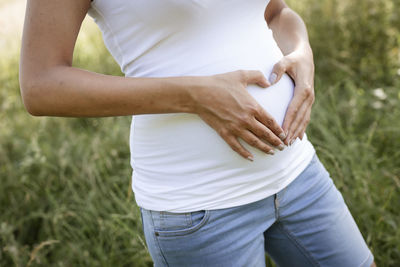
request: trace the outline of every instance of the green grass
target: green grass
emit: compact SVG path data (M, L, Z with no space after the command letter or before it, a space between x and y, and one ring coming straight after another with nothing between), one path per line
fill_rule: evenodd
M130 189L130 174L128 139L130 117L91 119L41 118L31 117L24 109L20 97L18 79L18 53L8 57L0 63L0 182L0 266L153 266L145 247L139 213ZM307 23L316 60L316 99L308 134L320 157L342 193L366 240L375 255L378 266L397 266L400 262L400 101L400 77L397 73L400 66L399 1L353 0L346 4L333 0L309 0L305 1L288 1L300 12ZM120 75L120 71L103 46L97 30L86 24L84 33L80 36L75 57L76 66L102 73ZM376 88L382 88L386 98L375 92Z

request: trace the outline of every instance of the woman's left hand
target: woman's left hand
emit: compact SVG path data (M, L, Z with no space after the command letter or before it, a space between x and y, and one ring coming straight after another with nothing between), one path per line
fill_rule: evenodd
M284 73L288 73L290 77L294 80L295 85L293 98L288 107L282 127L285 132L287 137L283 142L287 145L291 145L298 136L301 140L302 139L307 126L310 120L311 110L312 105L314 102L314 64L311 50L297 50L283 57L279 62L275 64L269 80L273 84L279 81Z

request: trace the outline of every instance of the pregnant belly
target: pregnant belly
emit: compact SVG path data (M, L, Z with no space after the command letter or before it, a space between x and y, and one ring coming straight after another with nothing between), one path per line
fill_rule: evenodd
M240 140L243 145L252 152L256 159L251 165L244 159L231 149L227 143L207 124L196 114L180 113L162 114L136 115L133 120L131 132L131 140L132 162L134 169L138 172L159 172L159 174L167 173L171 176L175 172L180 175L187 173L193 175L193 173L204 174L209 170L223 170L226 176L226 171L243 170L250 167L255 171L265 171L271 163L274 167L275 172L282 160L284 153L292 148L287 148L283 151L277 151L274 156L268 155L252 147ZM268 88L264 88L254 85L249 85L247 90L278 123L282 125L286 111L292 97L294 86L292 80L285 74L279 82Z
M279 82L270 87L266 88L261 88L257 86L253 85L248 86L248 91L269 114L272 115L279 125L282 125L287 108L293 96L294 85L293 82L289 76L285 74L279 81Z

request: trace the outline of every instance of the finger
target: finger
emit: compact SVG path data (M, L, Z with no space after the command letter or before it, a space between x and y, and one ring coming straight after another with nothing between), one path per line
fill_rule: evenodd
M314 100L312 89L311 89L307 87L305 88L300 89L302 90L297 90L297 94L296 92L293 100L294 104L294 110L292 115L292 121L284 122L284 127L287 127L289 139L288 142L291 142L291 139L296 136L294 136L294 133L298 128L305 115L307 114L307 110L310 109L313 103L313 98ZM285 124L288 123L288 125Z
M297 115L297 113L299 109L301 104L298 98L293 98L289 105L288 109L287 109L282 127L286 135L286 138L283 140L286 145L289 145L290 140L289 137L291 137L292 133L290 130L291 130L291 127L290 127L292 123L295 119Z
M312 109L311 108L311 103L308 101L304 102L303 102L298 111L295 118L289 127L288 133L289 139L289 145L291 141L297 137L296 134L299 134L302 129L303 129L303 125L302 122L305 121L308 110Z
M272 147L263 142L256 136L251 132L247 130L246 130L242 132L240 136L245 142L254 147L268 154L272 155L275 153Z
M279 150L283 150L284 148L284 144L281 139L276 136L271 130L261 123L258 120L254 119L253 126L250 130L251 132L261 139L263 139L268 144L273 146L279 149Z
M249 71L244 71L245 81L244 81L246 85L249 84L256 84L260 86L265 88L270 86L270 84L269 82L261 71L251 70Z
M271 84L272 85L278 82L286 71L287 71L287 63L284 57L279 62L275 64L269 77L269 81Z
M282 127L286 134L285 144L289 146L289 139L293 134L291 125L296 118L299 111L304 102L308 99L304 97L304 93L299 93L300 89L295 88L295 93L293 98L290 103L285 115L284 121Z
M289 105L287 109L282 127L284 131L288 131L290 126L295 118L296 118L296 115L303 101L302 99L295 95L294 96Z
M303 127L299 127L295 132L293 135L293 137L291 137L290 145L292 145L299 136L301 131L303 130Z
M300 138L302 140L304 136L305 131L309 123L311 114L311 107L308 111L307 109L307 114L305 115L303 120L299 128L300 129L299 133L296 133L295 136Z
M231 148L232 150L236 152L244 158L249 160L252 161L254 160L254 156L239 142L235 136L231 135L230 136L226 135L222 136L221 134L221 136L225 141Z
M257 113L255 114L255 118L269 129L279 138L283 141L286 137L286 135L284 131L281 127L276 121L266 110L261 107L260 107Z

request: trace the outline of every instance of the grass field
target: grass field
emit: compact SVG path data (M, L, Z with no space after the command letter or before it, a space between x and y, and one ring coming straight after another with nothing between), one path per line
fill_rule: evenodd
M87 119L36 117L29 116L21 102L18 79L20 20L12 24L5 16L11 13L7 8L16 3L12 10L21 12L21 1L0 0L0 24L11 23L0 29L0 86L0 266L152 266L143 238L139 213L129 186L131 173L128 143L130 117ZM316 99L308 134L320 157L343 195L375 257L378 266L400 266L400 25L400 1L353 0L349 1L327 0L315 0L295 1L286 1L302 15L308 26L316 64ZM104 48L97 28L90 21L86 21L77 45L74 64L79 67L102 73L121 75L118 67Z

